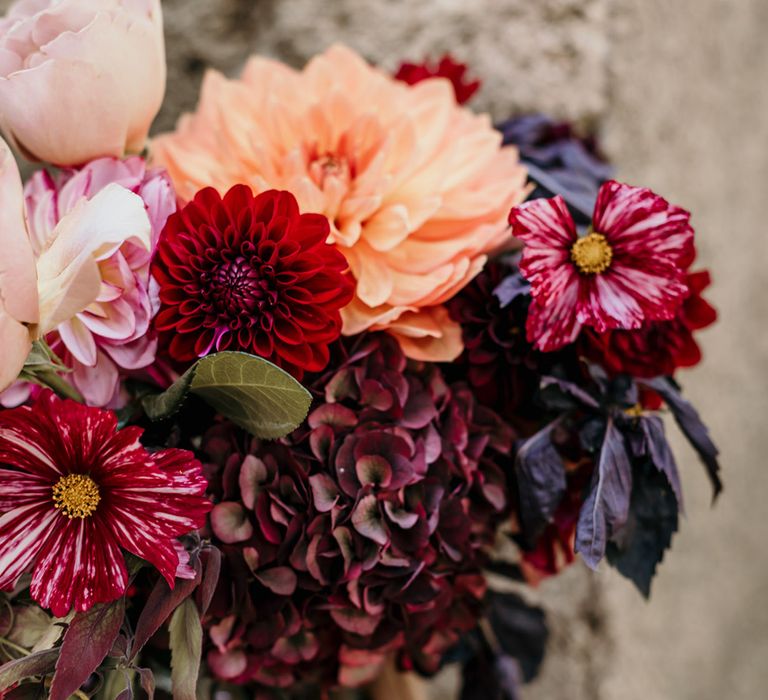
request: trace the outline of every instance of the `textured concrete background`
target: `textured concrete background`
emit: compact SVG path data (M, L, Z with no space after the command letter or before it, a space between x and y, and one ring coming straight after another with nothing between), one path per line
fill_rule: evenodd
M710 295L721 311L720 325L702 334L706 363L682 378L722 448L727 490L715 509L710 509L708 483L690 449L675 436L687 498L687 516L657 579L650 604L610 570L592 576L580 564L532 595L550 610L554 633L541 677L523 693L526 700L752 700L765 696L768 681L768 559L766 555L764 513L768 471L761 458L768 450L765 426L768 403L768 298L765 293L768 234L762 207L768 176L768 50L763 37L768 29L768 4L763 0L478 0L274 0L166 0L171 77L169 99L159 121L163 129L172 125L180 106L192 106L203 65L210 64L232 73L250 50L269 54L298 65L333 41L343 41L384 66L449 50L470 63L486 83L475 105L503 118L511 111L547 110L597 128L623 179L652 187L694 212L702 265L712 268L716 283ZM432 687L434 698L450 697L451 674Z
M608 570L592 575L578 565L531 595L549 609L554 633L542 676L523 693L526 700L754 700L765 696L768 685L768 567L765 499L768 485L766 412L768 408L768 274L768 232L763 211L768 177L768 2L763 0L414 0L164 0L169 60L168 98L156 128L169 129L181 110L194 106L200 78L206 64L234 74L250 51L265 53L298 65L333 41L343 41L386 66L447 50L469 62L485 84L476 104L500 118L512 111L547 110L599 129L623 180L652 187L694 212L702 265L712 268L716 283L710 295L721 311L720 325L702 334L706 363L681 378L722 448L726 491L714 510L710 508L708 485L699 464L681 439L675 439L687 498L687 516L657 579L650 603L644 602L627 583ZM449 698L450 675L433 688L433 698Z

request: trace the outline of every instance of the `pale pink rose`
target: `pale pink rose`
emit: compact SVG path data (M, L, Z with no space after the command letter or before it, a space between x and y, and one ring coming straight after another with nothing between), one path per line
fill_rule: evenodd
M111 244L95 256L100 277L100 290L95 300L46 336L50 346L73 372L67 376L89 404L102 406L118 404L119 379L125 373L145 368L154 362L157 343L154 333L150 332L150 322L158 309L148 268L152 252L167 218L176 209L175 194L165 171L146 168L145 162L137 156L123 161L111 158L97 159L79 170L64 170L55 178L45 171L39 171L30 179L25 190L30 235L35 251L44 249L61 219L85 201L91 203L104 189L119 185L141 197L152 228L145 237L135 230L131 236L112 240ZM114 217L116 213L104 211L104 217Z
M72 166L103 156L121 156L127 152L139 152L143 149L150 125L160 107L165 89L166 71L160 0L18 0L0 21L0 125L6 137L31 159Z

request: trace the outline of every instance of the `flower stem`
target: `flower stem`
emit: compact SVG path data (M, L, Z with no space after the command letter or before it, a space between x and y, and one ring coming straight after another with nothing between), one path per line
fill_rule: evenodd
M29 656L31 652L28 650L6 639L7 638L0 637L0 644L21 654L24 656Z
M61 397L72 399L81 403L84 402L82 395L68 382L55 372L50 371L36 373L35 380L40 384L53 390Z

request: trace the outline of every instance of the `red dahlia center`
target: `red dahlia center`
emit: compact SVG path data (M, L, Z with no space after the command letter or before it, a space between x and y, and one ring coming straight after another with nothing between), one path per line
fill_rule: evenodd
M274 306L277 302L277 293L272 288L269 277L275 272L271 266L263 265L259 269L243 257L239 257L231 262L226 262L216 267L211 273L210 286L211 299L220 312L234 316L242 312L251 313L257 311L263 311L265 307Z

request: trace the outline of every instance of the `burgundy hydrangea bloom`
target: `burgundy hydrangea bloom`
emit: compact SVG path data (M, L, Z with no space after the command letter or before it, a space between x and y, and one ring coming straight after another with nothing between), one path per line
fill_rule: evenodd
M510 452L512 435L494 414L476 403L466 386L448 386L436 366L408 363L395 340L381 333L361 338L334 362L336 370L313 384L318 398L305 426L281 444L255 442L245 451L231 451L219 428L208 436L203 447L216 457L218 466L211 465L211 487L220 500L211 514L211 529L225 556L224 572L211 609L213 617L208 627L209 662L216 675L241 683L252 681L271 686L287 686L302 681L355 686L371 678L389 653L398 652L401 665L435 672L444 652L477 622L484 585L480 571L498 524L508 516L506 476L492 458Z
M601 332L614 328L639 329L645 321L672 320L688 291L685 271L693 258L693 230L689 223L689 214L649 190L609 181L600 188L590 230L581 237L562 197L532 200L512 209L509 219L513 234L525 243L520 269L531 284L532 301L527 324L527 338L543 351L551 351L573 342L584 325Z
M34 405L0 412L0 590L11 590L21 575L33 568L30 590L34 600L57 616L64 616L73 608L82 612L97 603L115 600L125 592L128 580L123 548L154 565L172 587L178 567L183 564L174 538L201 527L212 504L203 496L207 485L198 462L187 450L169 449L150 454L138 441L143 430L132 426L118 431L115 413L85 406L44 392Z
M710 275L706 270L687 274L687 282L690 293L678 310L676 317L669 321L646 322L638 330L615 330L600 334L592 332L585 336L586 353L613 374L626 373L636 377L649 378L664 375L672 375L677 368L694 366L701 361L701 351L692 332L710 326L717 318L717 311L703 298L702 293L710 284Z
M452 83L458 104L464 104L468 102L481 86L481 80L471 80L467 77L468 67L464 64L453 59L450 54L446 54L435 64L428 61L418 64L405 62L401 64L396 73L395 78L411 85L418 83L429 78L438 77L446 78Z
M184 364L215 351L242 350L268 359L300 378L304 371L324 370L329 358L328 344L339 338L341 327L340 309L352 299L354 286L345 257L326 241L330 229L326 217L316 214L300 214L293 194L273 190L254 196L248 186L236 185L222 198L212 187L201 190L190 203L169 218L158 245L153 272L160 285L161 309L155 321L171 359Z

